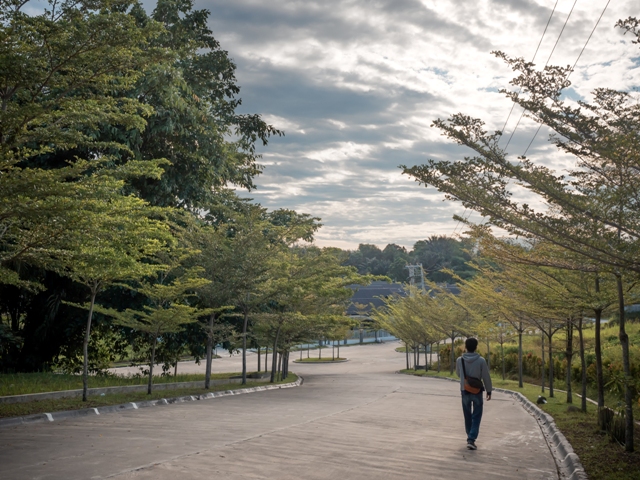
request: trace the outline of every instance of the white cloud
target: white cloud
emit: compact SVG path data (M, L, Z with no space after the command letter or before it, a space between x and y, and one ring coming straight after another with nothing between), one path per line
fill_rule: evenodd
M450 217L465 210L459 205L440 201L443 196L402 176L398 166L424 163L428 158L457 159L471 153L447 141L431 124L434 119L461 112L484 119L489 130L502 128L512 104L497 90L510 87L511 70L489 53L494 50L531 60L556 0L315 0L296 1L280 0L199 0L195 7L211 9L210 25L217 39L238 65L237 75L245 111L265 114L265 120L286 131L286 137L272 139L263 150L266 170L256 181L259 189L249 195L269 208L288 207L322 217L324 226L317 236L319 244L356 247L361 242L384 244L392 242L410 247L415 241L433 234L458 233L462 228ZM571 78L576 94L586 98L595 87L604 86L627 90L640 86L639 49L612 26L618 19L637 14L636 0L621 0L611 3ZM578 2L551 58L551 64L570 65L575 62L607 0ZM536 59L537 65L545 65L574 0L560 0ZM549 145L543 128L527 156L564 172L572 162ZM508 148L514 157L523 153L538 127L524 117ZM521 114L517 106L504 132L509 136Z

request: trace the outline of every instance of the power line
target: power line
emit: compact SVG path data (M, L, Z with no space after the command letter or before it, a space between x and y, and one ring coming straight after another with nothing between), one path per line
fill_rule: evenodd
M575 0L573 5L565 21L552 50L545 64L545 68L547 66L557 46L566 26L569 20L576 5L578 0Z
M608 0L598 19L585 43L572 67L564 80L568 80L569 76L573 73L577 64L586 48L589 42L592 37L609 5L611 0ZM540 123L533 137L527 147L522 156L525 156L538 134L542 126L542 123Z
M460 224L460 220L458 220L453 232L452 235L455 235ZM467 210L466 206L465 209L463 213L463 217Z
M546 33L548 28L556 9L559 0L557 0L553 8L546 25L541 37L534 54L530 63L534 62L538 52ZM517 103L513 102L511 109L509 113L501 131L504 132L505 129L516 104ZM517 96L521 93L523 87L520 87L518 91ZM511 136L507 145L507 147L511 139Z
M465 207L465 209L462 215L462 220L458 220L458 221L452 235L455 235L459 226L461 222L462 221L466 222L470 216L472 212L472 211ZM468 214L467 212L468 210ZM465 215L466 213L466 217Z
M566 19L560 32L545 64L545 68L547 66L558 44L568 22L576 5L578 0L574 0L573 5ZM526 108L523 108L521 115L509 138L508 142L504 148L506 150L512 139L526 111ZM554 9L555 12L555 6Z
M538 53L549 26L557 7L559 0L556 0L554 6L546 24L531 61L533 63ZM523 110L519 119L506 144L505 149L507 148L524 114L525 110ZM501 130L503 133L513 112L516 102L513 102L512 106ZM467 208L466 208L461 217L466 221L470 216L471 212L467 213ZM454 230L452 235L455 235L460 225L461 221L459 219ZM522 87L520 87L517 94L518 95L522 92ZM556 44L557 45L559 38L557 39ZM465 214L467 215L465 219ZM562 34L562 30L560 34ZM575 8L575 2L574 5ZM566 21L565 24L566 27Z

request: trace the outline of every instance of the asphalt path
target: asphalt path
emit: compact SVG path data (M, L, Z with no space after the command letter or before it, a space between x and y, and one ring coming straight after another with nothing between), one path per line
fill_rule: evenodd
M341 356L349 358L349 362L336 364L292 364L290 369L303 376L304 384L300 387L163 406L0 429L0 479L201 479L205 478L246 479L454 479L467 478L520 479L558 479L553 458L537 423L518 403L505 394L495 393L492 400L486 403L476 452L467 450L458 383L396 374L404 366L404 355L394 351L396 343L341 348ZM237 371L241 358L234 356L214 360L214 371Z

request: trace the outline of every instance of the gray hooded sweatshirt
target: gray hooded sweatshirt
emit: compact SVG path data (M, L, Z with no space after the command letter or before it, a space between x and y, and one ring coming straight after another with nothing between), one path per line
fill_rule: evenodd
M461 391L464 391L464 376L461 363L464 358L467 377L473 377L483 380L484 388L489 395L492 391L492 385L488 367L484 358L476 352L472 353L463 353L463 355L456 360L456 368L457 374L460 378L460 385Z

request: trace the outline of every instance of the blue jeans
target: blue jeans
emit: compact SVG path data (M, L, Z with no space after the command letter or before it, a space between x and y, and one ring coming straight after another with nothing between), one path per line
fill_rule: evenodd
M476 394L472 394L462 390L462 405L465 423L465 428L467 435L467 441L474 441L477 439L483 411L483 401L482 392Z

